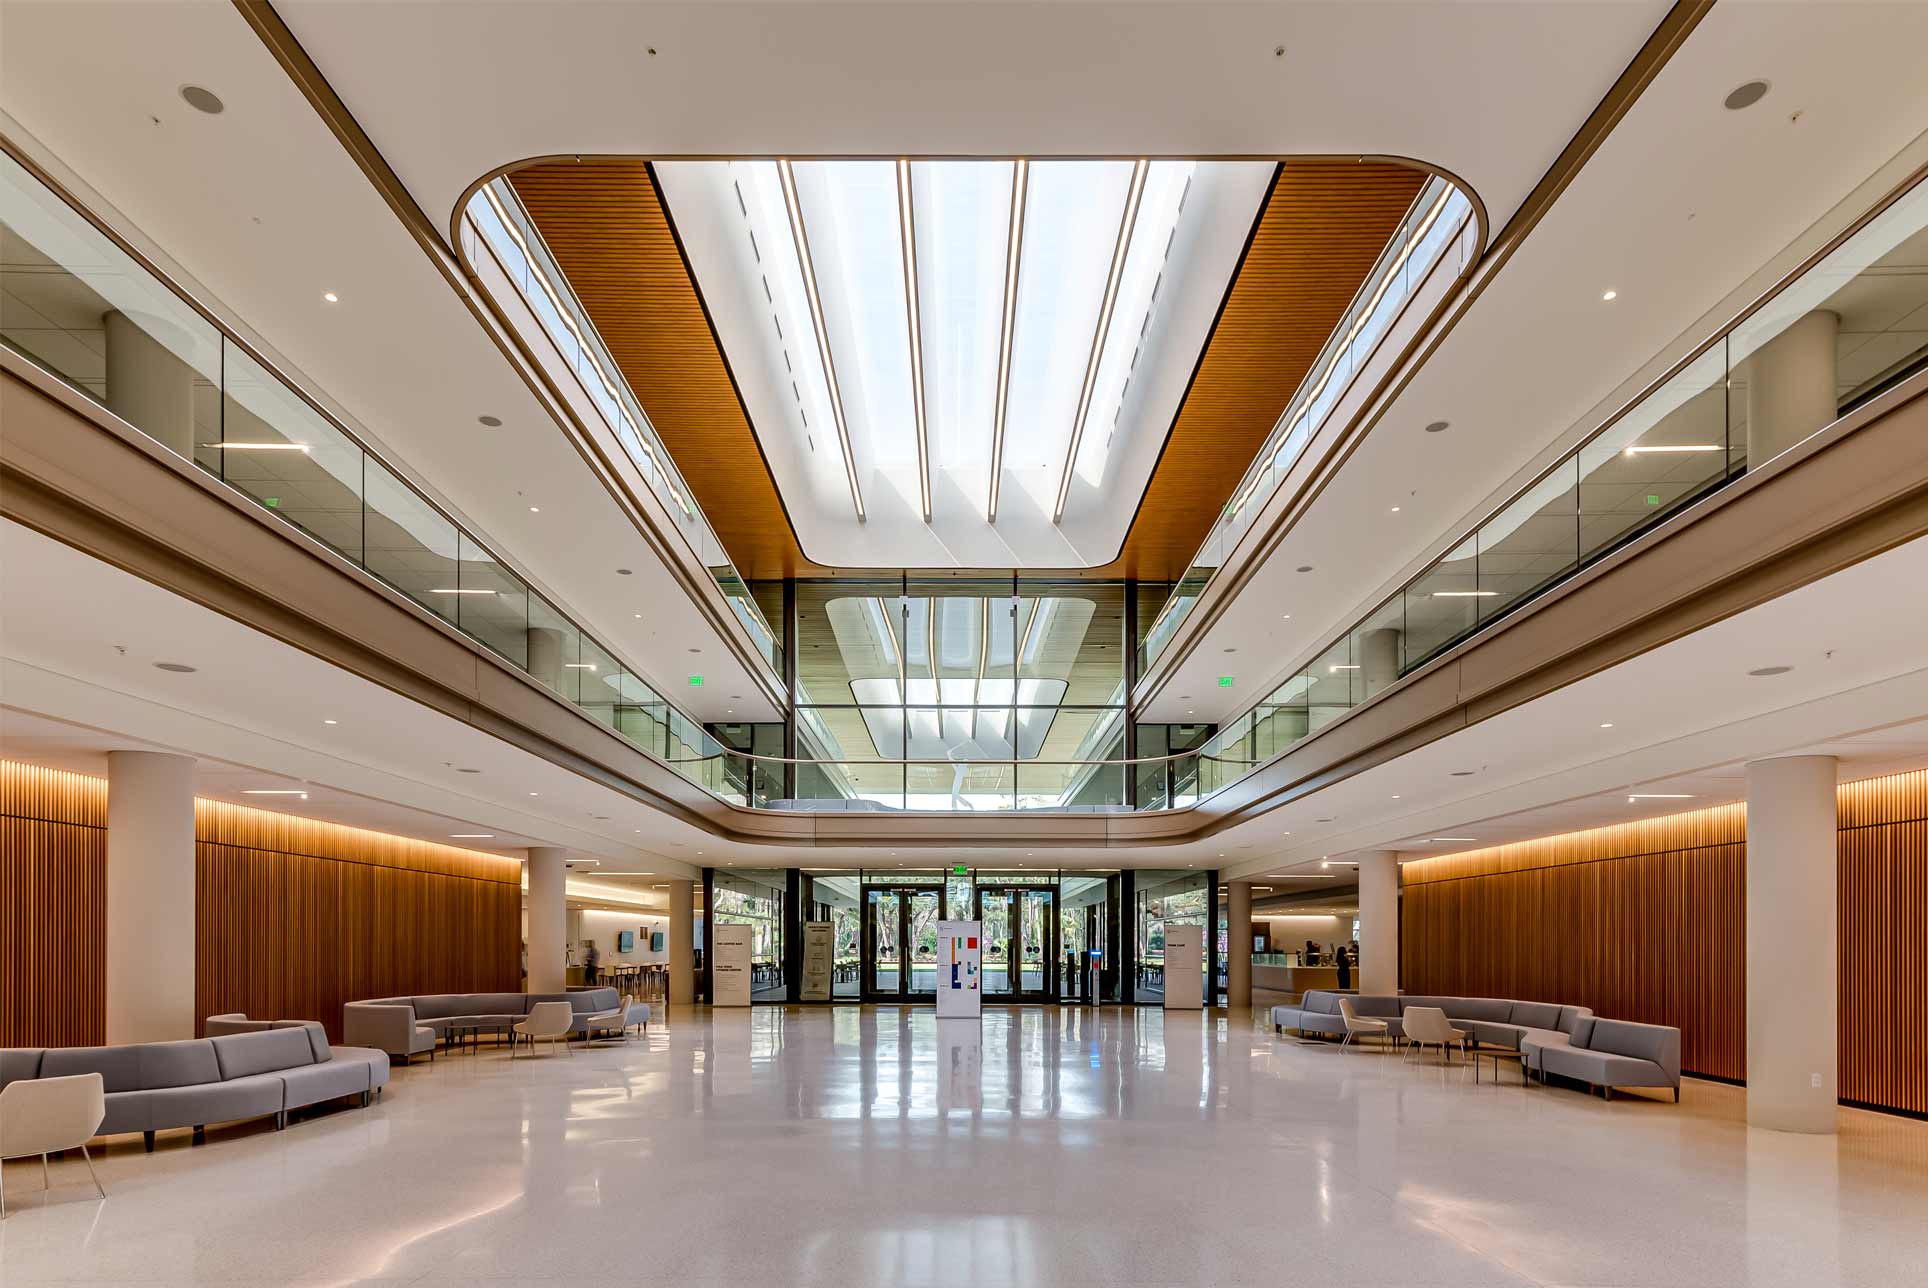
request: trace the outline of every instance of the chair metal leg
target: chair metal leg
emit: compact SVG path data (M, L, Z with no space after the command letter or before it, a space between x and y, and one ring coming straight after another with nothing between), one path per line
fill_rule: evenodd
M90 1156L84 1143L80 1148L91 1178L96 1186L97 1192L102 1199L106 1197L105 1192L92 1165Z

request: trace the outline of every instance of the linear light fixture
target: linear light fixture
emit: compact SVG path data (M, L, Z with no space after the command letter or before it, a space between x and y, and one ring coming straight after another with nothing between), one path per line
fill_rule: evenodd
M1118 290L1143 194L1149 162L1141 157L1135 164L1125 206L1120 222L1100 313L1094 333L1081 392L1054 506L1053 522L1061 524L1110 324Z
M567 663L563 664L565 669L578 669L597 670L596 663Z
M1623 450L1629 456L1640 454L1669 453L1700 453L1721 451L1722 447L1716 444L1685 444L1673 445L1629 446Z
M1329 667L1329 672L1334 673L1342 671L1352 671L1361 669L1359 664L1331 664Z
M310 452L310 445L305 443L273 441L221 441L204 443L199 446L207 449L228 450L255 450L270 451L287 450L305 453Z
M921 339L914 209L911 163L907 158L899 158L896 168L900 238L904 275L918 463L921 512L925 523L930 523L933 515L929 462Z
M495 834L449 834L449 839L494 839Z
M1438 591L1430 592L1430 597L1458 598L1465 597L1495 597L1500 592L1489 590L1465 590L1463 591Z
M777 166L796 251L801 269L824 377L845 466L853 506L859 522L867 521L847 423L829 343L822 304L791 164L787 159L778 159Z
M1007 255L996 387L993 437L991 446L987 522L996 524L1002 468L1002 455L1008 407L1009 382L1014 335L1028 179L1028 160L1019 157L1014 163L1011 215L1007 239Z
M1427 839L1431 842L1475 842L1478 838L1468 836L1435 836Z
M497 595L497 590L482 588L431 588L428 593L454 595Z
M298 789L245 789L241 794L267 796L296 796L307 800L308 792Z
M1631 803L1639 800L1656 799L1690 799L1695 798L1695 794L1685 793L1630 793L1626 799Z

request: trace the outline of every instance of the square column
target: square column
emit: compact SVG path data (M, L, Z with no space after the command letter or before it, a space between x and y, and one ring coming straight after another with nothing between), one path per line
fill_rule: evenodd
M1252 886L1249 881L1228 882L1227 991L1228 1008L1250 1007L1251 1003L1252 932L1251 900Z
M1834 1133L1837 1119L1838 972L1836 759L1825 755L1760 760L1747 765L1745 936L1747 1113L1750 1126L1805 1133Z
M694 882L687 880L671 880L668 884L669 913L667 1001L674 1005L690 1005L694 1000L695 989L694 970Z
M565 851L558 847L531 847L527 852L528 991L532 993L559 993L565 991L567 974L566 949L567 925Z
M105 944L73 944L73 952L104 952L106 959L105 1040L109 1045L194 1038L196 1034L196 854L193 756L138 751L108 752L109 774Z
M1392 850L1360 853L1358 871L1360 907L1360 962L1357 968L1358 989L1361 994L1397 994L1400 989L1399 952L1399 870L1397 853Z

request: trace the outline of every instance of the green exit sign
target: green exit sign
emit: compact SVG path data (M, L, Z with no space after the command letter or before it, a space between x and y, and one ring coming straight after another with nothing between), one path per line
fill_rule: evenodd
M1649 506L1658 506L1660 503L1660 496L1653 494L1646 495L1646 504Z
M691 687L701 687L705 681L701 675L692 675L688 677L688 682Z
M1230 676L1222 676L1218 678L1218 687L1227 688L1233 687L1234 682L1234 678Z
M968 869L966 865L960 864L954 866L952 870L954 875L959 876L964 876L968 875Z

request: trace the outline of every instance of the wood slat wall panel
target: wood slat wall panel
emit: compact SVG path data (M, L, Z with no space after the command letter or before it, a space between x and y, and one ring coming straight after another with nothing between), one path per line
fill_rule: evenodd
M515 990L520 980L521 865L518 860L210 800L196 800L196 992L200 1016L238 1010L262 1018L319 1018L338 1041L344 1000L417 992ZM0 760L0 1046L87 1045L104 1041L107 780Z
M103 1040L105 989L103 938L106 902L106 785L102 779L14 762L0 761L0 1046L95 1045Z
M1677 1025L1683 1032L1683 1065L1692 1072L1741 1080L1745 1075L1745 806L1729 805L1413 862L1403 867L1402 984L1414 993L1494 995L1585 1004L1608 1016ZM1919 1114L1928 1113L1928 787L1928 769L1841 785L1838 792L1839 970L1839 1096L1846 1102Z

